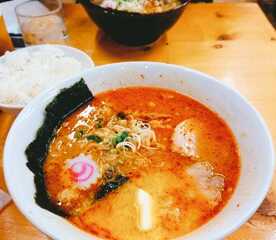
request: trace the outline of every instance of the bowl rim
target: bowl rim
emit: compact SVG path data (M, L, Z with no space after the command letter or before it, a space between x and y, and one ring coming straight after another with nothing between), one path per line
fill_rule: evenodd
M269 151L268 155L269 157L270 171L265 175L266 180L265 184L256 197L257 198L252 199L251 206L241 217L237 218L236 222L227 228L222 230L219 236L218 236L209 240L220 240L227 236L236 230L250 218L256 211L264 199L268 192L272 182L275 168L275 155L273 141L269 129L260 113L256 109L248 100L235 89L231 87L224 82L220 81L209 75L193 69L179 65L169 64L158 62L152 62L143 61L139 62L126 62L109 64L98 66L97 67L86 71L78 75L80 77L87 72L92 71L98 71L115 66L120 67L124 67L129 64L133 65L137 64L143 66L156 65L160 65L164 67L170 67L183 70L194 74L200 77L205 78L214 83L218 84L231 91L235 94L251 108L255 114L256 118L260 123L269 143ZM14 143L10 140L14 131L9 131L5 144L3 158L4 177L10 194L15 204L30 222L43 232L54 239L59 239L49 232L47 228L42 226L37 218L35 219L29 215L29 213L25 210L23 205L16 199L13 188L10 184L7 174L7 168L8 162L7 158L8 148L13 146ZM63 81L57 85L42 92L29 103L28 106L23 109L15 120L11 129L20 124L21 119L25 117L25 114L30 113L31 109L45 98L44 97L55 90L61 90L64 86L65 82ZM70 84L77 81L75 76L68 79L66 82ZM176 239L181 240L191 233L186 234ZM94 239L97 239L96 235Z
M59 44L40 44L36 45L33 45L18 49L13 49L15 50L10 51L10 54L15 54L19 51L28 51L29 49L44 48L49 46L52 47L58 48L62 50L65 49L65 52L64 52L66 55L66 49L68 49L77 53L80 55L84 58L86 62L90 64L90 68L95 66L95 64L91 57L88 54L81 50L77 48L71 46ZM27 105L21 104L13 104L1 103L0 101L0 109L6 109L6 111L18 111L24 108ZM0 60L6 56L4 55L0 57ZM34 0L29 0L32 1Z
M162 12L150 13L146 14L148 13L131 12L124 10L120 10L108 8L104 8L91 2L90 0L79 0L79 1L82 5L87 6L91 5L92 6L98 10L102 11L106 14L110 14L114 16L134 17L143 18L161 17L163 15L172 13L185 7L192 1L190 0L181 0L181 4L172 9L167 10Z

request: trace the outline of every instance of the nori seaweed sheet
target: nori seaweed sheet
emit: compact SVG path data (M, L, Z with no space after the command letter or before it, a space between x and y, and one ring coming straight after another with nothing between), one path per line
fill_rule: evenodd
M92 94L85 83L83 79L68 88L62 89L58 95L46 106L45 112L44 121L41 126L38 130L35 138L27 147L25 151L28 161L27 166L34 174L34 181L36 188L35 200L37 204L41 207L61 216L65 216L66 214L63 210L51 201L45 186L43 166L48 153L49 147L51 142L64 119L74 112L79 108L94 98Z
M100 186L98 190L96 192L94 197L96 201L97 200L104 198L106 195L115 190L128 181L129 179L128 177L120 175L117 175L114 180L108 182Z

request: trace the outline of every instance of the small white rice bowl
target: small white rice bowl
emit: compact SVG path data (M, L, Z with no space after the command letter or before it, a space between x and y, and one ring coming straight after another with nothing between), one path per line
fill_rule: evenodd
M0 58L0 109L6 111L18 112L32 99L44 90L55 85L55 84L94 66L93 62L87 54L77 49L71 47L60 45L48 45L37 45L10 52L6 52L5 55Z

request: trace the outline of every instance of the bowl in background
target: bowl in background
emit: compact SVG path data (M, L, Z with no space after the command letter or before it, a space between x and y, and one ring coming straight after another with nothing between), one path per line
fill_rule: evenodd
M151 44L158 40L168 29L174 25L181 15L190 0L181 0L181 4L175 8L165 12L157 13L144 14L140 13L134 13L104 8L92 3L90 0L79 0L84 7L86 11L90 17L97 25L100 28L115 41L122 44L129 46L142 46Z
M238 228L253 215L263 200L270 186L274 170L274 151L270 134L261 116L238 92L209 76L194 70L178 66L159 63L141 62L126 63L105 65L91 69L66 81L61 82L53 88L45 91L30 102L21 112L13 124L7 138L4 151L4 172L6 184L15 203L24 215L37 227L52 238L58 240L84 240L99 239L70 224L67 220L39 207L34 200L35 189L33 175L31 171L26 167L27 159L24 153L27 146L33 139L44 117L44 110L46 106L56 95L60 90L73 84L83 77L89 88L94 94L115 88L133 86L153 86L171 89L191 97L204 104L222 117L231 129L237 141L239 147L241 159L241 169L239 182L232 196L224 208L208 222L188 235L178 238L178 240L220 240Z
M79 49L64 45L51 44L50 46L60 49L64 52L65 56L71 57L74 58L80 62L85 70L95 66L95 65L92 59L84 52L80 50ZM0 101L0 110L14 114L18 114L24 107L24 105L16 104L9 104L1 103ZM39 49L44 48L48 46L47 44L44 44L40 45L36 45L23 48L12 51L11 54L15 55L20 51L26 51L33 52L38 50ZM1 57L0 58L0 62L2 62L4 56L3 56ZM16 84L16 83L17 82L13 83Z

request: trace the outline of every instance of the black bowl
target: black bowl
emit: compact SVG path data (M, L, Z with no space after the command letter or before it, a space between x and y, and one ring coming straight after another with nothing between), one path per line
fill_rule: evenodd
M97 25L100 28L114 40L122 44L130 46L141 46L150 44L154 42L177 21L186 6L190 0L182 0L182 4L175 8L166 12L149 14L131 13L126 11L122 11L103 8L90 2L90 0L78 0L84 7L86 11L91 18Z

